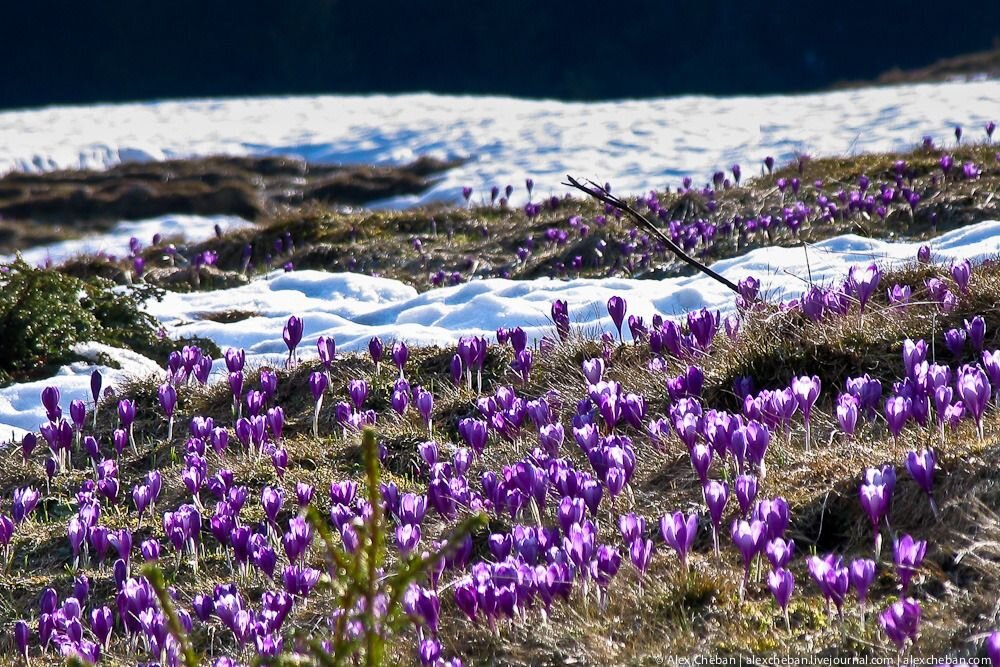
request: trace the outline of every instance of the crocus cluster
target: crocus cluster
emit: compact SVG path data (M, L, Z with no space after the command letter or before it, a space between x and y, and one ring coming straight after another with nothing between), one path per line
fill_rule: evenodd
M940 334L955 365L936 364L925 340L901 342L900 379L886 391L882 380L865 375L831 383L803 372L756 390L753 378L736 377L727 410L720 403L706 355L740 335L740 318L761 303L758 280L741 280L736 323L703 308L676 322L654 314L645 320L617 295L606 303L614 330L563 375L557 389L540 390L532 383L532 360L574 340L567 303L551 304L554 337L532 342L519 326L459 339L438 370L428 371L421 354L412 363L406 342L370 339L367 359L340 360L331 336L316 339L316 359L298 357L304 322L293 315L283 328L289 356L286 370L249 369L244 350L226 349L219 395L230 416L191 414L190 395L209 381L215 361L193 345L171 355L151 406L135 398L105 398L107 427L100 431L86 410L97 411L102 377L94 376L91 397L69 401L65 417L59 389L47 387L40 397L48 420L38 429L49 450L38 458L36 433L22 439L22 459L75 486L64 504L28 484L13 491L10 516L0 515L0 543L7 563L24 524L40 511L65 512L66 567L77 575L72 596L45 590L38 615L13 627L18 653L55 652L97 663L115 635L151 662L178 663L180 647L152 586L135 568L139 559L197 575L206 570L226 581L189 598L172 591L179 621L186 634L203 628L237 659L295 649L285 619L301 610L324 615L327 625L361 633L360 617L383 615L356 605L317 612L326 563L313 535L330 536L341 556L359 553L377 516L384 517L393 564L440 553L406 590L401 606L416 625L416 654L424 665L445 665L439 631L444 595L468 621L501 633L508 623L551 619L555 607L568 602L603 611L611 604L613 588L632 584L643 595L657 559L687 581L701 568L733 573L743 598L771 594L788 632L797 571L807 573L832 614L844 619L852 594L864 617L880 567L897 582L900 597L877 616L886 638L901 649L918 641L923 562L931 545L911 534L894 534L891 564L881 562L880 546L891 517L898 461L865 469L857 496L873 530L875 559L849 558L844 553L798 555L793 507L774 491L768 464L780 456L812 454L813 430L828 405L846 439L882 424L897 441L911 421L928 427L933 408L940 430L968 416L984 438L984 416L1000 383L1000 351L986 351L986 319L971 316L962 328ZM381 464L402 475L381 483L377 498L360 494L357 482L343 478L316 494L308 473L331 451L348 458L363 428L388 423L408 437L409 450L400 455L400 443L381 443ZM882 277L877 265L853 271L840 289L802 299L803 321L851 312L869 314ZM687 502L644 514L636 508L637 470L672 464L694 492ZM908 451L901 464L938 516L934 484L941 466L938 450L923 446ZM312 431L323 447L307 456L287 449L304 427L288 396L311 401ZM491 518L486 535L464 535L446 550L439 531L481 511ZM625 364L634 356L642 357L656 390L631 385ZM138 472L135 463L161 455L157 444L167 444L176 466ZM966 293L972 268L958 263L948 271L957 295ZM110 598L90 601L88 577L107 579ZM332 409L322 410L327 393L337 397Z

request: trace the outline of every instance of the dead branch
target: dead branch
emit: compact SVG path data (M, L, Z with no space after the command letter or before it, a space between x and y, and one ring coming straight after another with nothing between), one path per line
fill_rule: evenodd
M736 284L716 272L687 253L647 218L621 199L610 194L603 188L592 181L588 181L590 187L584 185L571 176L567 175L568 182L564 184L575 188L633 217L640 225L659 239L672 252L682 261L727 287L738 294L740 289Z

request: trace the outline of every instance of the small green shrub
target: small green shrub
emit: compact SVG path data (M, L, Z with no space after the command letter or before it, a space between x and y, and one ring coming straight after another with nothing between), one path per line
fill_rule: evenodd
M95 277L85 280L53 270L32 267L20 259L0 269L0 384L42 376L59 366L78 359L71 349L75 343L93 341L130 349L160 361L178 344L159 332L158 322L141 307L145 300L159 296L160 290L146 285L119 287L105 278ZM206 346L199 341L210 355L219 351L215 345Z

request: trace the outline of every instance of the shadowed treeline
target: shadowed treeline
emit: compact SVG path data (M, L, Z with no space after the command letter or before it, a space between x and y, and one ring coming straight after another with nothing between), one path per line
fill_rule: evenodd
M138 4L117 0L94 3L42 0L5 4L0 30L6 60L0 107L152 98L329 92L418 91L507 94L532 97L597 98L702 93L728 94L791 91L824 87L845 80L871 79L892 68L915 68L949 56L990 48L1000 17L1000 3L980 3L975 12L950 21L939 3L905 0L777 3L687 2L668 0L633 0L612 4L590 0L539 2L512 0L496 3L439 0L430 2L317 0L281 3L253 0L239 3L187 0Z

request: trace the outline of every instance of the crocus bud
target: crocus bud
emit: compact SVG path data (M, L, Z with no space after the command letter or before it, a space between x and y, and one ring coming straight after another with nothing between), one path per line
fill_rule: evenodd
M30 626L23 620L19 620L15 623L14 630L14 639L16 650L24 659L27 664L28 658L28 651L31 634Z

